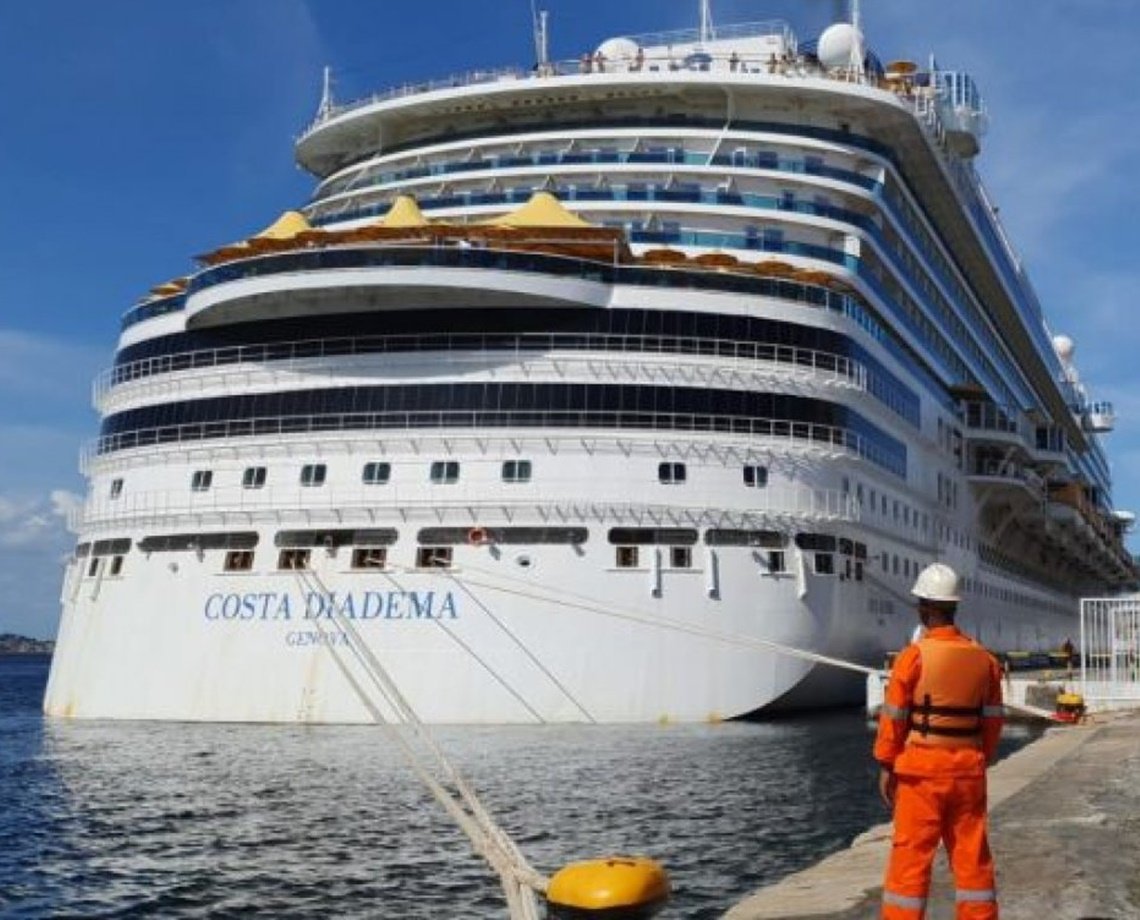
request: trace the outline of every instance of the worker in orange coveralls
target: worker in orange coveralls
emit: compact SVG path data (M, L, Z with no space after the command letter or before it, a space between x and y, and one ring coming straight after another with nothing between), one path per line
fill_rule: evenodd
M956 885L956 920L998 920L993 861L987 840L986 769L995 757L1003 719L1001 670L993 656L953 625L959 599L959 578L951 567L936 562L920 572L912 590L926 634L900 652L892 666L873 754L881 766L879 785L883 800L894 809L894 837L884 885L882 916L885 920L920 920L924 917L933 860L940 841L945 841Z

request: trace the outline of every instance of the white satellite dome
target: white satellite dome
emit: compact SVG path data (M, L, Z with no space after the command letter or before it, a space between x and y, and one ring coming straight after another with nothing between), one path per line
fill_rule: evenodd
M1052 344L1055 352L1060 360L1066 364L1070 362L1075 350L1075 344L1069 336L1063 335L1055 335L1052 340Z
M640 47L634 40L624 37L615 37L606 40L598 47L596 53L602 55L605 59L614 61L633 60L638 54Z
M817 56L823 66L830 69L846 67L850 65L854 56L857 62L862 55L863 35L852 23L841 22L829 26L820 36L817 47Z

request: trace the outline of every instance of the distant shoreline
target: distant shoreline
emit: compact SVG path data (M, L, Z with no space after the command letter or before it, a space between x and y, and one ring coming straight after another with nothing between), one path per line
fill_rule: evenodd
M40 640L13 634L1 634L0 639L0 655L19 655L40 656L53 654L55 643L50 640Z

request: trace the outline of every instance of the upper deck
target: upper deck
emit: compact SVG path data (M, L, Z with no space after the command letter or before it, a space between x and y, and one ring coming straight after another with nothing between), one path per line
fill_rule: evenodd
M750 114L787 112L789 119L809 116L818 104L820 123L863 117L888 132L900 118L931 122L936 133L955 142L957 152L972 156L985 125L984 109L968 76L950 72L922 72L911 62L897 62L896 70L850 65L826 66L814 51L803 51L786 23L765 22L720 29L711 40L692 30L610 40L578 59L545 63L529 69L517 67L475 71L391 88L343 105L325 99L315 120L302 133L295 146L298 163L321 179L363 157L509 127L542 128L552 120L612 123L614 115L632 119L663 114L674 120L704 115L730 121Z

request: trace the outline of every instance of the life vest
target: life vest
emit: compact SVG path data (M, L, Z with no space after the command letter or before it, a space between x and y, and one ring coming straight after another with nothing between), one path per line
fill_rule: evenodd
M990 682L990 655L983 647L972 642L950 641L926 638L917 642L920 658L920 675L911 701L907 742L928 746L955 748L980 748L982 744L982 717L987 714L984 705Z

